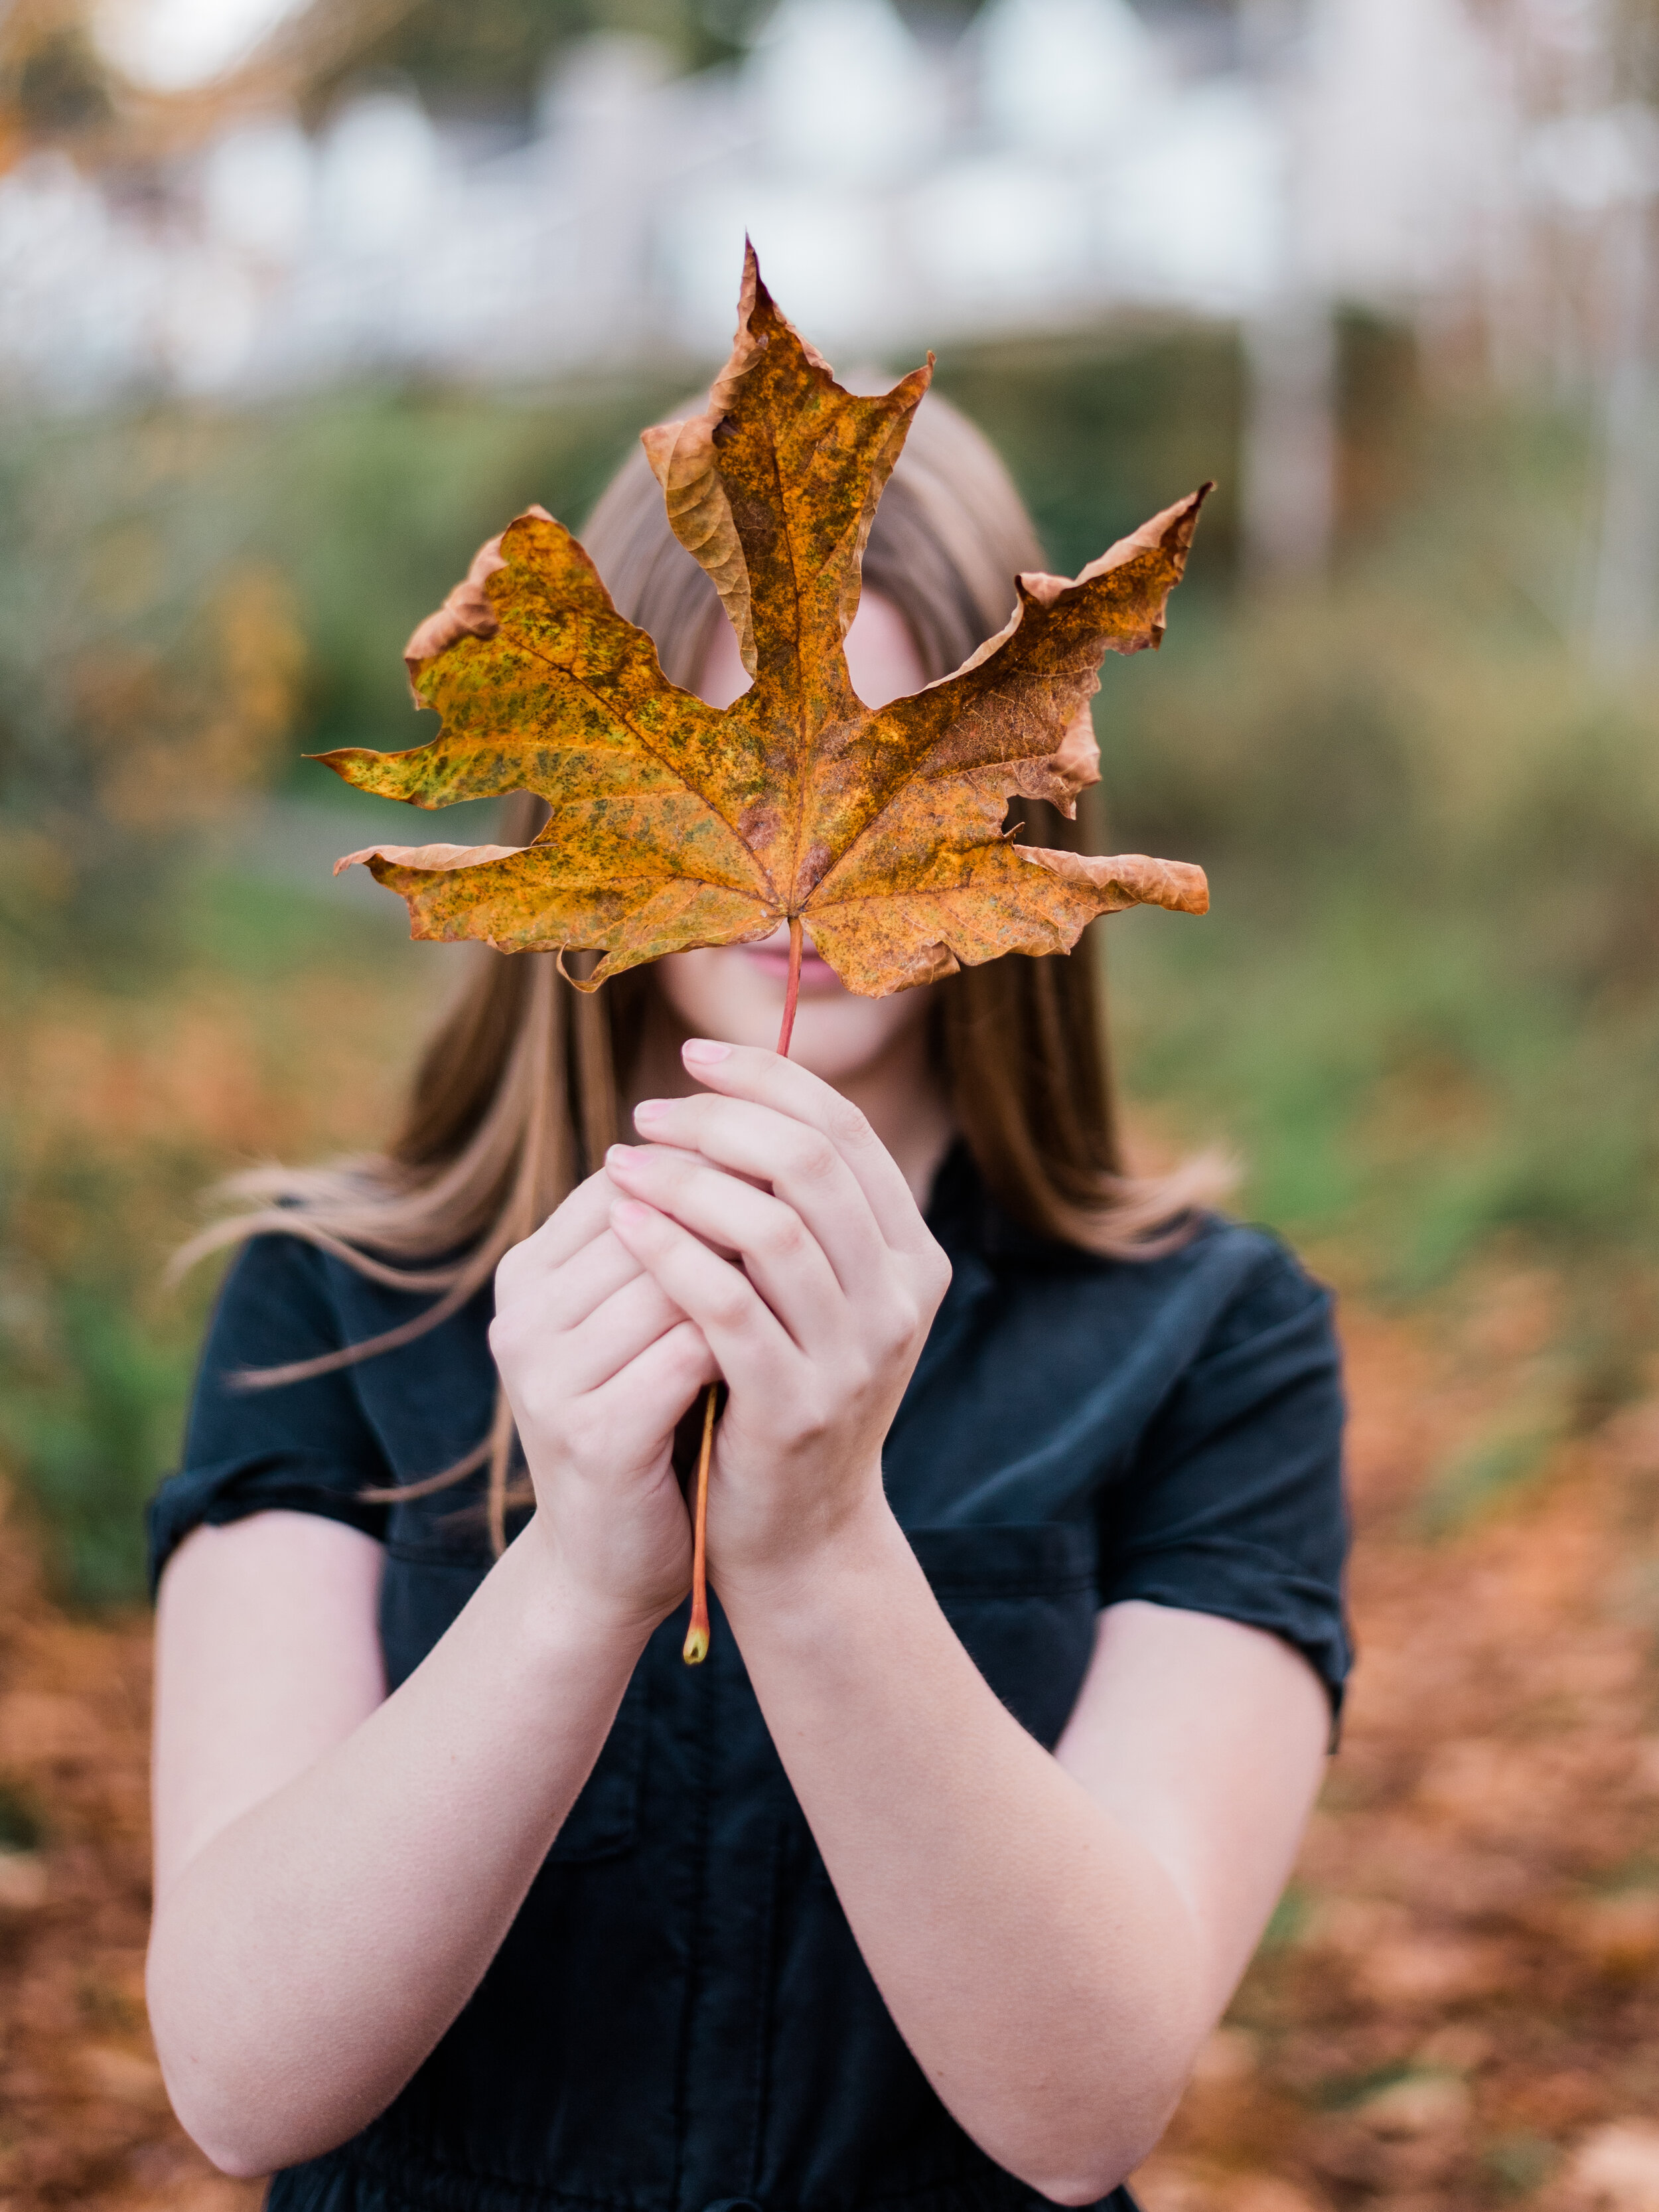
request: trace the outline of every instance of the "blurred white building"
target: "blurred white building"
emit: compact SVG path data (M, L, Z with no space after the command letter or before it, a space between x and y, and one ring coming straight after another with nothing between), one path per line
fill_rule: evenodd
M1649 115L1601 105L1564 63L1558 111L1541 121L1511 27L1533 10L1530 53L1581 34L1581 0L1533 0L1503 19L1464 0L1290 0L1291 35L1265 39L1228 73L1197 75L1130 0L994 0L954 47L919 44L887 0L781 0L741 68L678 81L648 41L605 38L568 55L527 143L493 154L434 122L411 98L380 89L349 103L313 136L283 115L247 117L174 176L161 201L125 207L57 154L36 155L0 179L0 381L66 404L155 388L241 396L374 371L519 379L665 357L710 358L729 337L743 235L751 234L775 294L831 357L901 353L981 331L1078 327L1134 308L1234 319L1289 339L1257 355L1288 424L1315 403L1330 303L1354 302L1427 319L1475 307L1498 334L1533 323L1540 227L1604 228L1610 210L1648 205L1659 166Z

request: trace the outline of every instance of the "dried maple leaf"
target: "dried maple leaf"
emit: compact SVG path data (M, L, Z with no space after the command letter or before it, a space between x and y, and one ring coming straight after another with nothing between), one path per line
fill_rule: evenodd
M580 988L678 949L758 940L787 920L797 948L804 922L819 952L854 991L879 996L1005 954L1066 951L1094 915L1142 902L1202 913L1208 896L1200 869L1136 855L1097 858L1018 846L1002 835L1011 797L1051 799L1068 814L1099 767L1086 710L1103 653L1156 647L1206 487L1158 516L1072 579L1023 575L1009 623L951 676L873 711L854 695L842 646L859 599L861 556L878 499L931 376L931 362L876 398L849 394L775 309L748 251L735 346L702 414L644 434L675 532L714 580L754 682L722 710L666 682L650 637L619 615L580 544L544 510L532 508L480 550L467 578L412 636L406 653L416 696L444 716L432 742L393 756L352 749L319 757L357 787L427 807L526 789L550 802L550 819L529 847L381 847L349 855L407 899L416 937L485 939L503 951L591 949L605 955Z

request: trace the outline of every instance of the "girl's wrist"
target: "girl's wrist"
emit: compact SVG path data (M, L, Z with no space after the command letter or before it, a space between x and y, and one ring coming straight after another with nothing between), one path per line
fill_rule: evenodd
M500 1573L518 1553L522 1556L525 1646L528 1655L556 1668L568 1663L573 1646L593 1656L608 1651L632 1669L654 1631L672 1607L654 1607L627 1595L608 1591L580 1575L562 1549L545 1515L538 1512L510 1547L495 1570Z
M855 1504L811 1544L792 1551L787 1559L756 1565L738 1574L722 1573L717 1559L710 1570L723 1605L740 1638L745 1629L814 1645L849 1618L848 1606L895 1570L914 1571L914 1553L891 1510L878 1476L864 1488Z

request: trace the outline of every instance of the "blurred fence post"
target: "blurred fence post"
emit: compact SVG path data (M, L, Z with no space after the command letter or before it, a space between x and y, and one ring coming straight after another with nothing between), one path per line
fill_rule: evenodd
M1310 295L1291 295L1247 318L1243 328L1246 390L1242 489L1244 565L1250 581L1322 573L1328 563L1334 520L1336 464L1336 343L1332 315L1326 301Z
M1655 362L1654 201L1646 195L1629 200L1614 212L1607 258L1608 357L1605 384L1601 501L1590 617L1590 641L1599 658L1615 668L1628 668L1645 656L1659 631L1659 374Z
M1267 87L1286 138L1291 167L1285 178L1287 264L1273 294L1243 319L1244 408L1241 461L1243 564L1250 584L1322 573L1328 564L1334 524L1336 459L1334 334L1328 303L1297 270L1304 255L1305 220L1294 204L1304 120L1302 112L1310 16L1309 0L1240 0L1237 18L1241 62Z

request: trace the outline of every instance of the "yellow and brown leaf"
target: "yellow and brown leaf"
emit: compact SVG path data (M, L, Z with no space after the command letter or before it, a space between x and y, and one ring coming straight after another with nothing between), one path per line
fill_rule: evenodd
M548 800L550 818L531 846L379 848L350 855L408 901L416 936L484 939L505 951L595 949L604 955L585 987L677 949L756 940L799 915L823 957L853 990L877 996L1006 953L1065 951L1094 915L1141 902L1201 913L1208 899L1200 869L1135 855L1089 858L1021 848L1002 836L1010 798L1048 799L1067 812L1099 770L1086 710L1103 653L1156 646L1206 488L1162 514L1071 580L1027 574L1006 629L945 679L873 711L854 696L842 647L857 605L862 554L878 501L931 375L931 362L876 398L851 395L777 312L748 252L735 349L702 415L645 433L675 533L714 580L753 683L720 710L666 681L650 637L617 613L590 559L564 526L534 507L480 550L467 577L409 641L416 696L443 715L438 737L403 754L345 750L320 757L357 787L427 807L522 789Z

